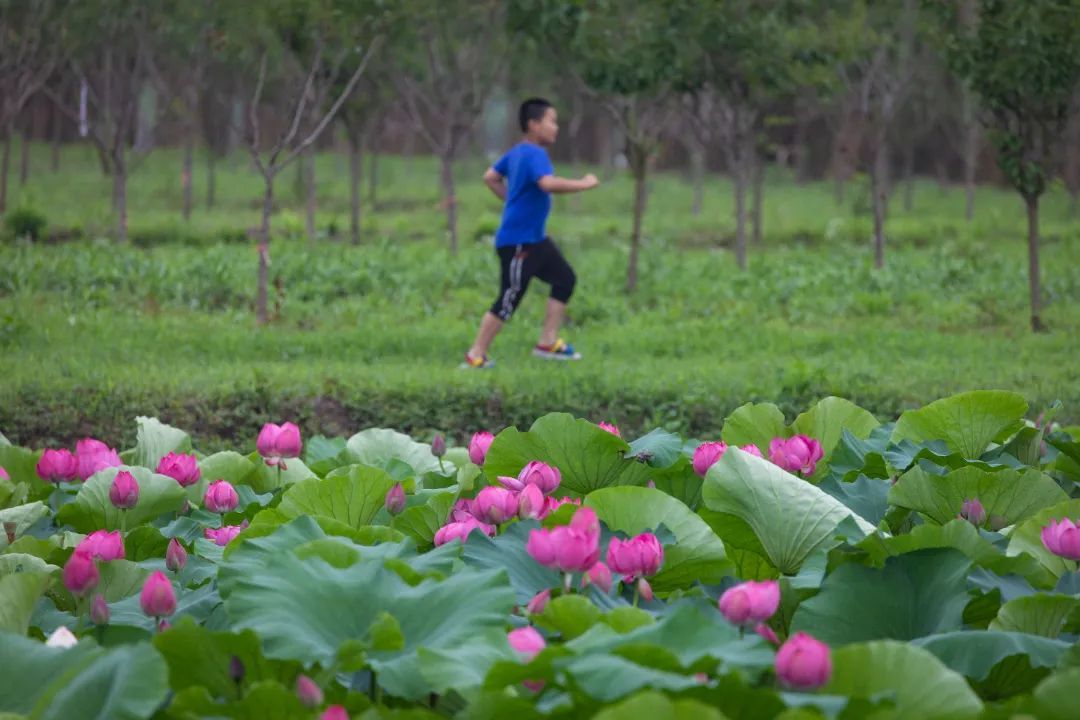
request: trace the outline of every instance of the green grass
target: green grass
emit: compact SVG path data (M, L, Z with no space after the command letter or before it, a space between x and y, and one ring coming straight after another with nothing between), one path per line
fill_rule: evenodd
M618 421L630 432L657 425L701 436L715 434L729 410L750 400L774 400L792 417L823 394L842 394L883 417L961 390L989 387L1017 390L1030 399L1033 412L1060 397L1068 422L1080 418L1080 377L1075 360L1080 334L1080 225L1069 220L1067 196L1055 191L1044 204L1044 281L1051 334L1028 332L1024 219L1019 200L1006 190L980 189L976 222L964 223L962 193L919 182L911 213L894 200L886 270L871 270L863 187L849 188L853 206L837 207L830 184L794 185L775 172L766 190L764 247L752 249L749 272L738 272L728 249L732 232L729 184L711 179L703 216L691 217L689 188L678 175L660 175L653 182L638 294L623 294L631 183L620 176L592 195L558 200L550 228L577 269L580 282L565 335L587 355L583 363L553 366L528 356L542 315L544 286L536 285L494 348L499 367L483 374L456 367L496 289L497 265L486 238L497 222L498 205L476 181L483 163L464 163L460 173L463 250L454 258L446 252L433 163L428 159L382 159L378 211L366 213L364 246L324 239L312 246L299 237L303 226L291 171L281 177L271 271L280 280L279 317L270 327L256 330L251 312L256 258L250 242L235 239L258 222L259 181L239 156L221 164L219 204L212 212L199 208L188 225L180 221L177 154L161 151L149 157L131 181L131 229L136 246L118 247L109 240L108 188L87 148L69 148L60 174L48 174L42 146L29 185L13 188L14 206L32 205L46 214L53 229L79 226L90 240L52 245L4 242L0 259L0 431L20 443L64 442L88 432L116 441L130 439L135 414L155 414L193 431L203 448L249 442L263 420L286 416L301 420L307 432L346 433L367 425L393 426L422 435L441 428L459 435L481 426L525 425L551 409ZM339 157L319 156L321 229L346 228L347 179Z

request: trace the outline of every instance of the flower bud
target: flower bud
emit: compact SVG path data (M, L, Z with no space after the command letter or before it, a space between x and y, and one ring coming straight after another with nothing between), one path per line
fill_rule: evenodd
M235 510L239 503L239 497L232 484L222 479L212 482L207 488L203 502L204 508L211 512L224 514Z
M163 618L173 614L176 608L176 597L171 581L162 571L154 571L146 580L140 594L140 604L145 614L157 618Z
M313 680L305 675L302 674L298 676L296 683L296 693L300 700L306 707L314 709L322 705L324 697L323 691Z
M185 567L188 557L188 555L185 549L178 539L172 538L168 545L165 557L166 568L173 572L179 572Z
M406 508L406 495L403 486L401 482L397 482L393 486L387 493L385 497L384 504L387 511L392 515L398 515Z
M116 508L123 510L131 509L137 504L139 496L139 485L136 479L130 472L121 470L117 473L110 487L109 495L110 501Z
M110 617L110 611L103 595L97 593L91 602L90 613L90 619L96 625L104 625L108 624Z

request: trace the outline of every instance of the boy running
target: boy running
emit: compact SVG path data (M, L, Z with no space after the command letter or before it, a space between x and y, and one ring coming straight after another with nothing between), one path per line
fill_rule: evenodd
M551 207L551 194L581 192L598 186L598 179L590 173L579 180L556 177L546 148L554 144L559 130L556 109L545 99L531 98L521 104L518 121L525 137L485 172L484 181L494 194L504 201L504 209L495 244L501 267L501 285L498 297L483 318L475 342L466 354L465 368L489 368L495 363L487 356L491 343L518 306L532 278L536 277L551 286L544 323L539 340L533 351L534 356L555 360L578 360L582 356L558 336L576 280L574 272L552 240L546 235L545 226Z

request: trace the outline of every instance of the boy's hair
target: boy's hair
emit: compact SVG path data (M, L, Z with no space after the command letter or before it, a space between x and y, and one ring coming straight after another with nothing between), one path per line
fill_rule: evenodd
M535 97L525 100L521 105L519 111L519 123L522 133L528 132L528 125L530 121L538 121L542 119L547 109L553 107L550 102L542 98Z

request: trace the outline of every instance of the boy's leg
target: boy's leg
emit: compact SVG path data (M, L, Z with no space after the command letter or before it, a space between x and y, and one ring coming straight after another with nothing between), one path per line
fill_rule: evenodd
M491 308L484 316L474 343L467 354L470 359L485 359L491 344L505 322L509 320L523 297L533 273L535 258L530 247L521 245L497 248L501 269L501 282L500 291Z
M502 327L504 323L498 316L489 311L483 316L478 333L474 342L468 353L471 358L482 358L487 355L492 342Z
M576 276L572 268L552 240L546 239L540 245L543 249L543 261L536 273L537 277L552 285L544 322L538 344L538 349L554 349L559 339L559 331L564 321L566 306L574 290L576 283ZM570 345L559 349L555 354L576 358L580 357Z
M539 344L543 346L552 346L558 339L559 331L562 325L565 315L566 303L549 297L547 304L545 317L540 337Z

